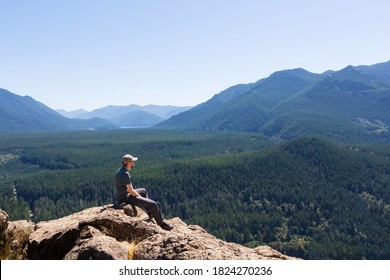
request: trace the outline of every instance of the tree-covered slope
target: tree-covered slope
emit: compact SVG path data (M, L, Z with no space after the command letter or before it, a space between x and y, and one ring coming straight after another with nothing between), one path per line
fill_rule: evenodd
M93 206L112 203L112 177L119 165L122 154L129 152L141 158L132 172L134 187L146 187L150 193L150 197L160 202L164 213L168 217L177 216L192 224L198 224L222 239L252 246L267 244L289 255L310 259L389 259L390 213L390 149L389 145L365 146L347 145L341 146L313 138L302 138L282 144L255 134L233 133L210 133L145 130L128 131L60 133L19 137L6 136L1 139L0 168L0 207L8 212L12 218L28 216L31 209L33 221L58 218Z
M304 91L281 103L272 111L268 122L260 130L267 135L277 136L289 139L303 135L318 135L333 139L347 141L367 141L371 139L386 139L389 135L390 116L389 112L390 104L390 84L381 81L370 75L361 72L350 66L340 71L330 74Z
M178 215L192 223L198 224L226 240L251 245L270 244L282 252L308 259L390 259L389 235L390 231L390 209L389 168L385 159L372 157L363 152L337 147L315 139L299 139L271 151L254 154L243 157L239 156L214 161L190 162L172 165L164 169L163 174L154 178L145 175L141 181L142 185L156 186L153 193L163 204L164 209L171 209L172 215Z

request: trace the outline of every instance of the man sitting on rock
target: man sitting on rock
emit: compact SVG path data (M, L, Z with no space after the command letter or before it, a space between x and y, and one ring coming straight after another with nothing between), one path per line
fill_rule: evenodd
M162 217L161 212L156 202L148 198L147 193L145 188L140 188L134 189L131 181L131 177L129 171L135 166L135 162L139 159L137 157L133 157L132 155L127 154L122 157L122 167L118 169L115 175L115 186L114 190L116 198L119 203L125 203L134 205L138 207L144 208L148 214L150 218L154 218L158 225L162 228L166 230L172 230L173 226L164 221Z

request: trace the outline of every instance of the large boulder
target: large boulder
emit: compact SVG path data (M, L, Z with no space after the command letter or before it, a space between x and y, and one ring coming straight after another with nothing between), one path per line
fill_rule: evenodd
M161 232L141 241L137 244L133 258L145 260L157 260L161 259L172 260L233 260L231 259L241 260L278 259L283 260L295 258L284 255L268 246L261 246L253 249L237 244L223 241L208 233L202 228L196 225L188 225L178 218L175 218L169 221L174 226L174 230L167 232Z
M129 249L131 245L127 241L118 242L118 240L112 237L106 235L101 232L97 229L92 226L86 226L81 234L74 247L65 255L64 259L70 260L85 259L115 260L116 259L129 259Z
M145 216L134 217L132 212L126 207L117 210L109 206L107 207L94 207L56 220L41 222L36 225L36 230L30 235L29 254L29 259L102 259L126 259L128 255L114 251L128 245L134 240L142 239L154 234L157 232L157 227L151 225L144 221ZM142 209L137 212L142 214ZM118 246L113 246L116 242Z
M9 222L6 214L0 212L0 229L7 228L2 232L6 238L7 250L15 252L15 255L8 255L8 259L43 259L48 260L65 259L69 260L88 259L121 260L131 259L146 260L227 260L231 259L242 260L275 259L294 259L279 252L267 246L261 246L253 249L240 245L223 241L208 233L202 228L196 225L188 225L177 217L167 221L175 227L172 231L165 231L153 222L149 221L141 209L137 209L137 217L130 207L118 209L109 205L104 207L95 207L55 220L41 222L35 225L26 221Z
M8 216L6 212L0 210L0 259L26 259L27 255L29 236L34 230L34 223L25 220L17 221L12 222L8 221Z
M5 230L7 229L8 225L8 215L5 211L1 210L0 211L0 235L2 238L4 233L5 235Z
M6 259L6 253L7 241L5 232L8 226L8 214L4 211L0 210L0 259Z

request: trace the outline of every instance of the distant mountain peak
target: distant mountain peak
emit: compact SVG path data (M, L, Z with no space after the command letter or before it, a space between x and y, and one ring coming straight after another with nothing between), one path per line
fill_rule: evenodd
M77 118L82 115L87 113L89 112L83 109L80 109L69 111L61 109L60 109L55 110L62 115L68 118Z
M362 85L364 84L366 87L373 88L378 87L376 86L382 87L386 87L386 86L381 79L376 76L372 75L372 74L361 70L360 68L355 66L350 65L346 67L329 75L331 77L340 80L353 82L358 83Z
M294 69L289 69L277 71L271 74L270 77L273 76L287 75L308 74L314 74L302 68L292 68Z
M344 68L337 72L340 73L347 73L362 74L362 73L357 67L350 65Z

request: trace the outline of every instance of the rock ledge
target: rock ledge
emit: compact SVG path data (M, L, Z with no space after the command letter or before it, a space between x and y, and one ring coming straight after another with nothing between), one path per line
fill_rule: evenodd
M69 260L86 259L123 260L131 259L138 260L255 260L263 259L272 260L282 260L297 259L285 255L267 246L260 246L252 249L238 244L223 241L208 233L202 228L196 225L188 225L178 218L174 218L168 221L175 227L172 231L166 231L162 229L153 222L146 221L146 215L134 216L131 208L115 209L111 205L103 207L95 207L55 220L42 222L35 224L24 221L9 222L5 212L0 211L1 236L6 242L0 245L0 255L2 259L43 259L48 260L65 259ZM138 213L144 213L139 208Z

